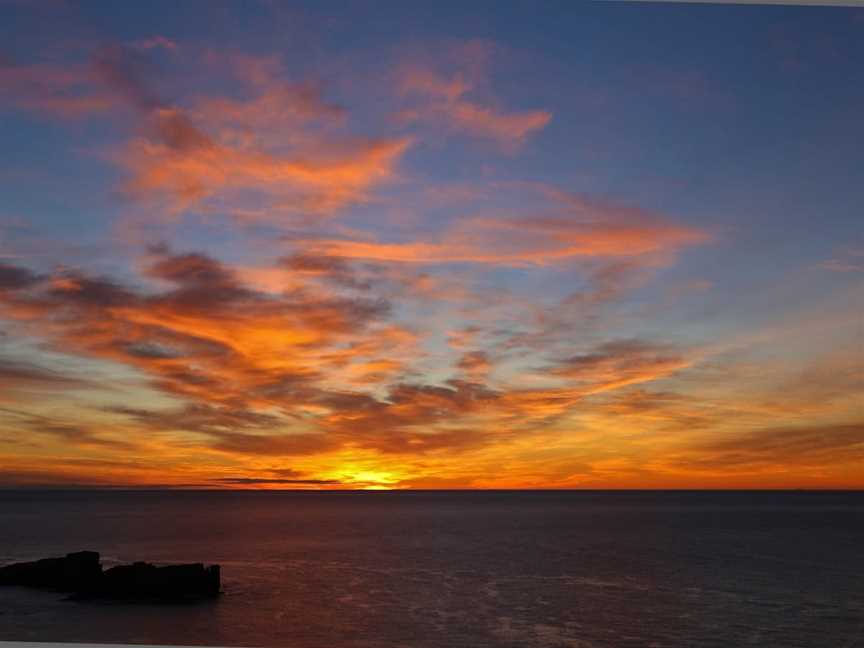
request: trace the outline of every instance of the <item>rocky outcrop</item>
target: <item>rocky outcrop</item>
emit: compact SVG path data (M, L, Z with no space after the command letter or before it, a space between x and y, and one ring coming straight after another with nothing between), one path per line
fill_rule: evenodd
M101 580L102 572L99 553L90 551L82 551L68 554L61 558L48 558L35 561L12 564L0 568L0 585L7 585L45 588L68 592L96 590Z
M159 566L144 562L115 566L103 571L98 552L84 551L68 554L62 558L48 558L32 562L18 563L0 567L0 585L35 587L71 593L73 599L108 599L176 602L216 598L220 593L220 565L205 566L201 563Z
M103 574L100 585L95 591L83 592L81 597L90 597L121 599L195 600L216 597L220 592L220 565L205 566L200 563L164 566L160 567L144 562L136 562L130 565L119 565L106 570Z

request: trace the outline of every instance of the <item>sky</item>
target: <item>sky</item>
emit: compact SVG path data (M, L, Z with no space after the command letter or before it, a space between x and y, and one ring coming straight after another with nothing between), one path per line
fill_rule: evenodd
M119 487L360 489L543 488L863 488L864 481L864 8L591 2L151 2L0 1L0 487Z

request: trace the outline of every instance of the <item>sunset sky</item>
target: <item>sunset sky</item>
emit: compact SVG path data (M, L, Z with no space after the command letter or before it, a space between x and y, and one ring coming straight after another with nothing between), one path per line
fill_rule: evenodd
M158 486L234 488L864 488L864 9L569 2L28 2L0 0L0 486Z

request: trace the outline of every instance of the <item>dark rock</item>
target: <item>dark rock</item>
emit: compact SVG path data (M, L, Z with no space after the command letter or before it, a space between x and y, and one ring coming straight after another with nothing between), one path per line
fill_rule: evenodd
M191 600L216 597L220 592L220 567L216 565L206 567L200 563L164 566L160 567L144 562L136 562L130 565L119 565L105 571L99 589L88 594L92 597L118 599L142 599Z
M164 566L160 567L144 562L116 566L103 571L99 559L99 553L86 551L70 554L63 558L52 558L0 567L0 585L11 585L46 588L72 593L72 599L107 599L165 601L191 601L217 597L220 593L220 565L205 566L200 563Z
M68 554L61 558L48 558L31 562L17 563L0 568L0 585L13 585L51 589L68 592L91 591L98 587L102 574L99 552L82 551Z

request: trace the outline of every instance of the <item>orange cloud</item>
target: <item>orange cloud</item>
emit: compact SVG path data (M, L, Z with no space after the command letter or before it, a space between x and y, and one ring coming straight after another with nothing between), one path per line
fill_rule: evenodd
M133 101L144 107L152 135L134 140L118 158L132 176L126 188L134 195L143 198L158 196L167 200L172 211L179 212L215 198L230 209L231 199L251 192L275 210L330 213L352 203L365 201L372 187L393 177L396 163L411 143L408 139L366 139L318 131L316 124L342 124L345 110L325 101L315 84L292 85L277 78L278 66L273 62L246 58L237 60L236 64L249 69L252 95L244 99L202 96L188 112L167 104L150 105L138 99L152 94L137 76L126 69L125 60L109 61L108 70L119 84L132 88Z
M669 376L680 370L691 366L693 360L674 349L637 340L623 340L602 345L591 353L573 356L559 363L553 371L555 375L567 378L587 387L590 393L596 393L634 384L651 381Z
M770 474L802 479L825 479L826 470L860 481L860 467L864 459L864 422L853 420L834 423L802 424L793 426L763 428L692 445L688 450L667 459L669 469L693 474L704 473L730 476Z
M467 99L466 95L476 88L476 83L460 73L449 78L423 67L409 67L400 72L399 87L402 94L415 99L411 107L401 111L397 117L406 122L422 121L442 124L451 129L494 140L506 148L518 147L533 133L545 127L552 119L551 113L542 110L507 112Z
M308 122L341 120L343 110L324 101L316 87L309 85L294 86L268 77L272 68L256 66L257 73L252 76L255 95L247 99L199 98L194 109L187 111L158 99L128 56L116 48L102 52L96 62L101 77L140 110L148 128L148 135L134 139L116 158L132 175L126 187L130 194L143 199L160 198L175 214L199 205L209 199L218 199L222 208L230 211L231 199L251 192L276 210L330 213L347 205L365 200L372 186L392 178L396 162L410 144L409 139L368 139L320 134L314 130L301 131Z
M178 212L191 208L208 199L229 199L244 191L255 191L282 210L329 213L350 204L366 200L370 189L380 182L392 178L396 161L408 147L410 142L404 139L343 142L324 150L291 156L272 154L257 150L246 150L210 141L200 146L178 149L162 143L138 139L117 159L132 173L126 188L131 194L144 199L157 196L167 199L172 211ZM160 118L168 118L171 114L163 113Z
M13 421L18 434L27 433L29 440L49 438L63 446L88 449L92 448L126 452L136 449L135 443L100 434L85 426L63 422L57 422L45 417L22 414ZM12 410L0 409L0 419L5 419Z
M635 257L653 255L667 255L682 247L708 241L706 232L643 215L629 215L623 218L599 205L586 205L586 209L552 217L540 218L493 219L476 217L461 221L431 242L384 243L349 240L309 240L304 242L314 251L331 256L389 262L436 264L445 263L471 263L519 266L542 265L577 258L608 257Z
M224 211L236 210L277 221L288 213L329 214L351 204L366 201L373 187L394 178L396 163L412 142L407 138L364 138L343 133L345 110L325 100L316 83L289 83L281 79L281 69L275 60L236 56L223 63L231 73L248 72L246 96L197 96L185 107L165 99L148 80L149 71L142 63L143 52L154 47L171 47L172 41L159 37L135 45L136 52L116 45L96 51L90 64L9 66L0 67L0 81L13 105L50 112L65 117L82 117L105 112L136 116L142 132L109 157L128 170L127 193L150 204L163 204L173 215L192 208L206 209L215 205ZM258 211L246 209L251 201L262 206Z
M470 382L479 383L485 383L492 368L492 363L487 353L483 351L473 351L463 354L457 365L458 368L463 371L466 377Z
M202 97L197 99L190 110L196 121L206 125L207 129L218 132L221 140L240 146L254 143L259 146L266 146L311 143L315 136L304 129L310 125L329 127L340 126L344 124L348 112L342 107L329 102L323 97L322 89L318 84L310 83L293 84L273 79L268 82L259 81L261 85L251 97L244 99L225 97Z
M247 289L231 269L202 255L175 255L156 249L146 269L147 275L164 283L166 289L156 294L143 295L112 282L70 271L42 279L22 271L14 273L8 267L3 274L10 288L2 296L3 313L9 318L38 325L39 331L62 348L131 365L151 375L159 388L179 396L221 404L239 401L263 405L279 402L280 397L301 391L316 378L315 358L330 346L352 339L387 312L387 304L379 299L342 297L302 288L276 296Z
M375 286L354 286L346 261L299 255L282 259L285 267L296 272L297 287L278 293L257 291L242 283L234 269L201 254L174 254L164 248L152 249L141 270L161 288L144 294L111 281L68 270L45 277L5 267L2 306L6 317L24 322L60 349L132 366L150 378L152 386L186 404L177 409L156 411L129 407L112 407L110 412L145 430L198 434L198 444L214 452L250 456L316 455L347 449L398 455L415 455L472 451L541 430L557 417L565 416L594 394L665 377L689 363L672 349L637 341L611 343L540 369L562 386L538 388L489 387L488 373L496 359L487 351L474 349L454 361L453 370L463 376L435 386L410 381L412 365L422 359L417 335L385 320L389 305L372 296L350 297L327 293L325 276L365 295Z

